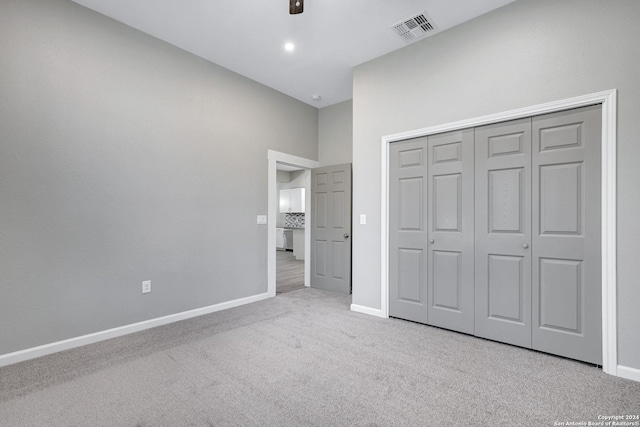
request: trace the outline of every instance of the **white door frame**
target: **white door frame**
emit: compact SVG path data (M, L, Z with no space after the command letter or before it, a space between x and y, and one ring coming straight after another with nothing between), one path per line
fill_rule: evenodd
M389 213L388 168L389 144L393 142L445 132L549 113L596 104L602 104L602 137L601 184L602 188L601 209L602 228L601 233L602 293L602 328L603 372L618 376L617 351L617 284L616 267L617 263L616 244L616 204L617 192L616 188L617 112L617 89L610 90L538 105L420 129L389 135L382 137L381 156L381 304L380 316L387 318L389 314L388 251L389 237L388 221Z
M276 255L275 251L276 245L277 199L278 201L277 186L277 163L283 163L307 169L311 169L319 167L318 161L303 158L272 150L268 150L268 217L267 221L268 227L268 267L267 271L268 277L268 297L275 297L276 293ZM307 195L305 198L305 222L309 224L308 220L310 213L310 179L305 179L305 192ZM305 227L305 254L310 255L310 227ZM305 261L305 286L309 286L310 280L310 263Z

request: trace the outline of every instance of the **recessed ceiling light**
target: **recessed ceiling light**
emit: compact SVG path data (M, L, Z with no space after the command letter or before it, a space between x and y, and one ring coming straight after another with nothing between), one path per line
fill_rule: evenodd
M295 49L295 45L293 43L289 42L287 42L284 46L285 50L291 52Z

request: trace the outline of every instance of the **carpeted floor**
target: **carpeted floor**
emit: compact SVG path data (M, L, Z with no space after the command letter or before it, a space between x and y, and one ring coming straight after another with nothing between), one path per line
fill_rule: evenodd
M598 421L598 416L640 414L640 383L609 376L593 366L397 319L381 319L349 311L350 297L306 288L257 303L177 323L18 364L0 368L0 426L517 426L555 426L554 422Z

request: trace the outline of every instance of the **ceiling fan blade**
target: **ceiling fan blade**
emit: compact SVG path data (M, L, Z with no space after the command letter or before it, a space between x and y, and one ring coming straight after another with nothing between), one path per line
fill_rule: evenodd
M289 13L292 14L298 14L303 12L304 10L304 0L290 0L290 6ZM298 5L295 4L297 3Z

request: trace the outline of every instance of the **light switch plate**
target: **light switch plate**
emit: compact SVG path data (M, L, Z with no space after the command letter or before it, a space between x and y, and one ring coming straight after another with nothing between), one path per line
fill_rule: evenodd
M360 225L366 225L366 214L360 214Z
M257 215L257 224L262 224L260 225L267 224L267 215Z
M142 292L143 294L152 292L151 291L151 281L149 280L142 282Z

